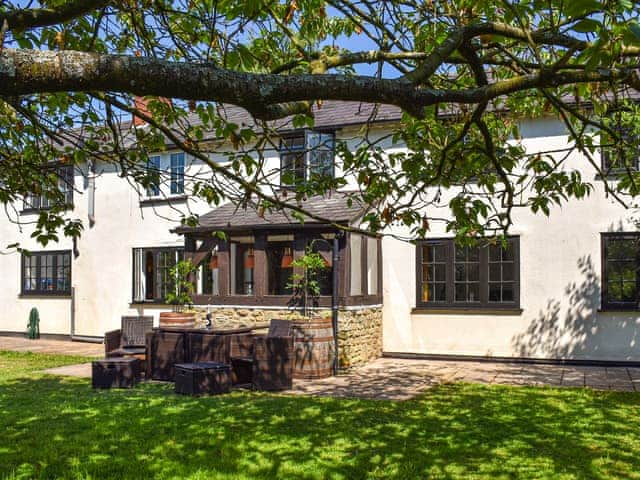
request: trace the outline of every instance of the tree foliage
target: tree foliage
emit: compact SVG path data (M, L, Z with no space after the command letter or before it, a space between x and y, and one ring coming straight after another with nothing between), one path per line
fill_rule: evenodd
M18 222L15 204L28 194L41 194L59 202L58 181L51 161L83 167L88 160L111 163L137 188L144 189L157 180L157 174L146 167L149 154L161 149L167 140L209 166L208 171L193 178L193 194L209 202L257 200L261 209L290 207L299 215L306 213L297 199L343 185L344 179L314 178L285 197L265 170L262 151L274 145L273 119L291 116L296 127L313 126L311 107L321 108L324 100L345 100L397 105L405 113L391 135L408 149L390 153L363 129L361 145L353 151L340 144L337 149L346 174L356 176L361 190L353 194L373 207L366 220L373 231L395 223L408 227L412 236L424 236L434 222L441 221L461 237L508 230L516 207L548 214L553 204L588 195L593 187L578 171L566 167L566 159L574 149L604 177L598 151L601 141L616 151L618 182L605 184L609 194L625 205L638 194L639 175L634 168L638 118L640 32L638 3L624 0L456 0L450 1L278 0L43 0L39 2L6 1L0 5L0 201ZM521 119L546 115L558 118L567 126L568 142L563 151L527 152L522 145L519 126ZM83 223L67 216L62 206L41 212L34 233L42 242L56 240L60 232L74 237L81 233ZM253 115L262 129L245 128L227 121L223 111L227 104L243 107ZM212 137L220 140L231 162L224 165L211 161ZM131 129L120 120L132 112L149 121L149 129ZM147 113L133 107L133 95L145 95L150 101ZM198 219L184 211L183 223L194 223Z

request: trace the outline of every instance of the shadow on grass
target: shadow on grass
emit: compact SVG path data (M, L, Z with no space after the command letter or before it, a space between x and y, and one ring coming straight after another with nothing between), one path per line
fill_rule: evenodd
M569 478L634 478L640 470L640 445L636 436L640 423L640 397L635 394L454 384L436 387L418 399L405 402L346 400L239 392L224 396L194 398L174 395L172 385L144 384L133 390L92 391L87 381L44 376L7 380L0 385L0 477L51 478L319 478L443 478L494 477L543 478L565 476Z

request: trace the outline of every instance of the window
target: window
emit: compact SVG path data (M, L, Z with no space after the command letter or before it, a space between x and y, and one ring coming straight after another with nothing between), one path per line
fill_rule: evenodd
M147 166L150 176L153 180L152 180L151 184L147 190L147 195L150 197L155 197L160 195L160 156L153 156L149 157Z
M278 236L269 236L267 240L266 253L268 277L268 295L292 295L292 288L289 286L292 282L293 266L292 267L294 246L293 235L282 235Z
M71 255L70 251L57 251L55 252L33 252L28 255L23 253L22 258L22 295L71 295Z
M171 154L170 161L171 175L170 188L171 194L184 194L184 174L185 166L184 153L178 153L176 154Z
M358 296L363 294L362 281L362 236L352 233L349 237L350 259L350 296Z
M70 165L68 166L57 166L51 171L57 178L57 188L62 198L62 205L66 207L73 208L74 167ZM55 204L57 197L56 193L44 191L38 195L27 195L24 200L24 210L36 209L36 210L52 208Z
M149 176L152 180L150 185L147 189L146 195L151 198L158 197L166 197L184 194L185 188L184 178L185 174L185 153L177 153L149 156L147 165Z
M281 159L281 185L296 185L318 176L325 176L334 177L334 134L308 131L303 134L295 136L284 138L281 143L280 155Z
M368 295L378 295L378 239L369 237L367 239L367 257Z
M609 133L603 131L600 136L602 167L603 172L607 174L612 173L623 172L628 169L633 170L638 170L640 157L640 153L637 146L639 140L635 125L635 120L627 110L623 109L618 109L610 112L603 120L613 132L617 132L617 138L613 138Z
M200 279L199 283L200 287L198 291L199 294L212 295L219 296L219 278L218 255L217 248L209 254L201 265L199 270Z
M230 253L231 295L254 295L254 280L255 260L254 237L231 237L230 242Z
M310 245L312 253L317 253L321 255L325 268L318 270L315 276L315 279L318 283L320 294L322 296L330 296L333 292L332 259L332 239L330 240L324 237L317 237L307 241L307 249Z
M602 307L612 309L638 309L639 278L638 274L639 268L640 234L634 233L602 234Z
M468 247L456 245L453 239L433 240L424 241L417 245L417 289L418 295L417 302L418 306L439 307L496 308L507 307L519 307L519 238L513 237L508 239L506 247L501 244Z
M134 249L133 254L133 266L134 270L133 279L134 283L133 288L133 302L161 302L165 301L167 295L174 288L175 284L169 270L184 258L184 252L182 247L167 247L165 248L144 248Z

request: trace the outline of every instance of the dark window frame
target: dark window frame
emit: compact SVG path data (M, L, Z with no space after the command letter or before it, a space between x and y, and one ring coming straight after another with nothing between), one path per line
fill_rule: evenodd
M311 153L314 151L308 145L309 134L331 135L331 148L326 150L331 151L331 165L328 173L330 178L335 178L335 162L336 140L335 131L329 130L322 130L308 129L281 137L278 150L280 159L280 184L282 188L294 188L298 185L306 182L310 180L312 174ZM302 175L297 177L299 180L292 184L285 184L282 179L284 174L289 168L285 166L285 157L288 155L295 155L297 154L302 155L302 166L292 170L298 170L302 169ZM286 143L297 138L303 138L302 147L294 147L286 145Z
M614 165L620 160L617 156L617 146L615 145L603 146L603 139L607 133L601 130L600 135L600 145L599 150L601 158L600 166L604 175L615 175L626 172L628 168L631 171L640 171L640 148L635 148L635 165ZM618 127L612 127L612 129L618 131L621 137L631 136L623 130L618 123ZM614 110L608 115L612 116L621 110ZM614 139L607 139L607 143L611 142L615 143ZM635 141L640 140L636 136Z
M66 189L61 190L65 197L62 207L67 210L72 210L74 207L75 169L74 165L67 165L60 163L56 163L47 167L50 171L55 172L58 178L58 189L62 183ZM47 198L44 192L38 195L28 194L24 196L22 212L25 213L50 210L54 208L53 199Z
M609 273L610 267L607 261L608 241L614 239L618 240L625 239L636 241L636 251L635 258L636 272L640 272L640 232L608 232L606 233L601 233L601 307L603 310L632 311L640 311L640 274L636 275L635 301L621 302L611 301L608 297Z
M416 242L416 267L415 271L416 287L416 306L421 309L446 310L513 310L520 309L520 236L510 236L506 238L512 243L514 251L513 256L514 277L513 282L513 301L507 302L489 301L489 245L481 245L479 253L479 281L480 297L479 301L470 302L466 301L455 301L455 250L456 246L454 238L435 238L423 240ZM424 282L422 276L423 247L429 245L444 245L447 252L445 267L445 286L446 290L445 301L433 301L423 302L422 295Z
M51 296L58 297L71 295L73 274L71 250L54 250L52 251L45 251L29 252L30 256L22 252L21 259L21 281L20 296ZM51 267L52 269L52 284L57 287L58 259L58 255L67 255L69 260L68 266L69 272L69 276L68 289L61 290L55 289L48 289L44 290L40 288L42 281L42 267L41 258L47 256L53 256ZM31 259L36 258L36 273L35 280L37 289L25 289L26 259Z
M142 261L143 261L141 277L146 274L144 264L147 253L152 253L154 270L153 274L154 278L158 275L157 269L158 269L157 259L156 255L161 252L167 252L171 251L175 254L177 252L182 253L182 256L178 255L178 261L184 260L185 250L183 246L172 246L168 247L138 247L132 249L132 304L166 304L166 298L156 298L156 290L157 286L154 279L153 290L153 299L147 299L148 287L145 280L145 294L142 300L136 298L136 251L142 251Z

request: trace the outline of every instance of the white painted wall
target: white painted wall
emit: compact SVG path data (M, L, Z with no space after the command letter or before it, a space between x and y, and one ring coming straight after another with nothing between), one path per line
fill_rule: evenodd
M633 221L633 213L605 196L602 182L596 179L596 172L581 154L573 153L566 168L579 168L595 188L587 200L568 202L552 210L550 218L523 210L516 212L512 233L520 236L520 304L523 311L520 315L433 314L412 312L416 305L415 248L409 244L388 238L384 240L384 351L401 352L489 356L618 360L640 360L640 316L636 313L600 313L601 233L613 231L637 231ZM559 123L549 120L538 120L525 123L522 130L528 152L565 147L567 138ZM435 238L448 236L441 225L436 225L432 233Z

